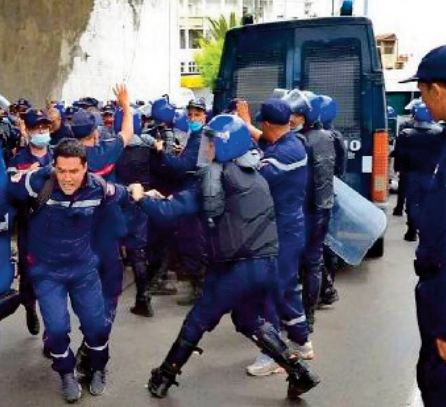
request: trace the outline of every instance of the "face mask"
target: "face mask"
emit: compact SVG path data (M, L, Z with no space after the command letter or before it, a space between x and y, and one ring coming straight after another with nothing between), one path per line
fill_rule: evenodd
M51 140L49 131L44 133L39 133L31 136L31 138L30 143L34 146L38 148L43 148L48 146Z
M188 125L191 132L192 133L198 132L202 129L203 125L201 122L195 121L189 121Z
M298 125L293 129L294 132L298 132L302 130L303 129L303 125L302 123Z

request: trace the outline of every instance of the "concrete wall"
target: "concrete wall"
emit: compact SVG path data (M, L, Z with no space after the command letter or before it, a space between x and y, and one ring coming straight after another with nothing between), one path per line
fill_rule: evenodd
M179 43L177 9L177 0L77 0L73 1L55 0L0 0L0 55L2 63L0 71L0 93L13 100L24 96L41 105L47 97L72 101L83 96L93 96L103 101L112 97L111 89L113 84L124 80L128 84L132 97L146 100L167 93L175 94L179 86L179 65L177 54Z

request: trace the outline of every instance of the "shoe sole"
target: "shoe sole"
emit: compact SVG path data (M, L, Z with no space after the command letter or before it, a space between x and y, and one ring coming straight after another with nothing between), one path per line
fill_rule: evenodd
M281 374L285 373L285 370L281 367L280 366L272 370L265 371L263 372L253 372L248 369L246 369L247 376L248 375L254 377L264 377L275 374Z

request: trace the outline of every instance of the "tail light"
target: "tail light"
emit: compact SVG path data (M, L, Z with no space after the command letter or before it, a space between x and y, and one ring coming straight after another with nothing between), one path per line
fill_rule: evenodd
M387 130L378 130L374 133L373 142L372 174L371 196L373 202L386 202L388 198L388 172L389 138Z

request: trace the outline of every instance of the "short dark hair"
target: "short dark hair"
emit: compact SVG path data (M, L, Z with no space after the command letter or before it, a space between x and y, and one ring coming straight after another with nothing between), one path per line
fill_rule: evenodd
M86 147L78 140L74 138L65 138L60 141L56 146L53 153L54 158L54 162L57 162L57 158L60 157L70 158L71 157L78 157L83 165L87 162Z

